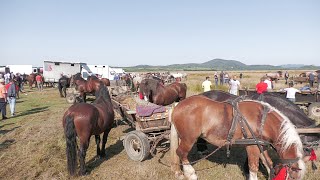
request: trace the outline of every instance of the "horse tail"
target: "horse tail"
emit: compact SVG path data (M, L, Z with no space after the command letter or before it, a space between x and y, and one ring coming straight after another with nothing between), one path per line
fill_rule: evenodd
M76 134L74 122L73 117L72 117L69 115L67 115L66 118L65 134L66 140L66 149L67 161L68 171L71 176L75 175L76 171L77 163L77 151L76 138Z

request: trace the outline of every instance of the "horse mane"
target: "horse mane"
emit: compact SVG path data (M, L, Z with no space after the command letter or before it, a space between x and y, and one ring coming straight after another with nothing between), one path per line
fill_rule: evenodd
M87 79L90 80L90 79L95 80L99 80L99 78L93 75L90 76L89 75Z
M103 83L104 82L100 82L100 85L98 91L95 93L97 94L96 99L94 102L94 104L95 104L99 103L101 99L103 99L108 102L111 102L111 100L109 92L107 88Z
M284 114L274 107L272 106L268 103L260 101L252 100L244 100L247 101L252 101L257 102L265 106L266 106L272 111L276 112L282 118L278 140L281 144L280 152L281 151L282 152L286 150L290 147L295 144L296 146L297 157L301 158L303 157L303 148L301 140L298 133L297 132L295 127L288 118L288 117L284 115Z
M301 127L306 127L315 125L315 121L314 121L307 116L303 111L302 109L301 109L292 102L281 96L271 93L266 92L261 95L257 94L254 94L249 97L252 99L259 100L259 96L263 96L264 100L263 101L267 102L278 109L280 111L288 117L291 121L295 122L296 126L300 128ZM291 113L294 112L296 113Z

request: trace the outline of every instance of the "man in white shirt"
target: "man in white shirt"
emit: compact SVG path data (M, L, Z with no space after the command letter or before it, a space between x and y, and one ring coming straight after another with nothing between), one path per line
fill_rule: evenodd
M210 80L209 81L209 77L206 77L206 80L202 83L202 87L204 90L204 92L210 91L211 89L212 84Z
M232 78L229 82L229 93L234 95L238 95L238 87L240 90L240 83L236 78L238 77L235 75L234 74L233 79Z
M272 90L272 83L270 79L270 77L268 77L263 81L268 85L267 89L268 91Z
M301 92L301 91L297 89L293 88L293 83L289 83L289 88L286 88L283 90L287 92L286 98L291 101L294 102L295 102L295 96L296 92L302 93Z

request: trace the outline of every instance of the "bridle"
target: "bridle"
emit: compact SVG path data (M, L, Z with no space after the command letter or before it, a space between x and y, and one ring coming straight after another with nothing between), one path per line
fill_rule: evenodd
M246 99L247 96L240 96L233 100L234 101L229 102L233 107L233 114L234 114L231 127L228 134L227 139L227 157L229 157L230 153L230 145L233 144L237 144L237 141L233 142L232 139L234 135L236 128L237 124L239 124L241 128L241 129L244 139L241 140L241 144L247 144L256 145L266 161L267 165L270 170L270 177L268 178L272 179L275 174L275 168L276 168L281 165L285 166L287 169L287 175L289 175L289 178L293 179L290 175L289 170L298 171L302 169L293 168L292 165L300 160L298 159L300 158L290 159L280 159L280 163L273 167L270 164L267 160L265 155L263 152L263 146L271 146L275 151L275 147L269 142L262 140L262 133L265 122L267 115L270 111L269 107L265 105L263 105L264 109L263 108L263 113L261 119L261 125L259 129L259 137L256 137L256 136L245 118L239 110L239 108L238 103ZM245 128L246 126L252 137L251 139L248 138L248 134Z

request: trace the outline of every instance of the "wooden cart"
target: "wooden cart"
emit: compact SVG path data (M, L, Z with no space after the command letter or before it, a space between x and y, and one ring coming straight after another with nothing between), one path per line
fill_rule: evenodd
M127 154L132 160L137 161L142 161L146 159L151 153L153 156L159 143L169 139L171 122L170 124L169 119L169 113L172 107L166 106L166 111L162 113L156 113L149 117L139 117L136 113L136 111L131 110L126 104L122 104L113 99L112 100L115 112L116 110L128 124L135 129L127 134L123 140L123 144Z
M296 93L296 100L295 104L297 104L300 108L304 109L310 118L315 119L320 119L320 91L310 92L312 91L303 91L300 93ZM254 90L250 90L246 89L248 90L239 90L239 95L250 95L257 92ZM282 91L274 91L269 93L274 93L285 98L286 97L286 93Z

